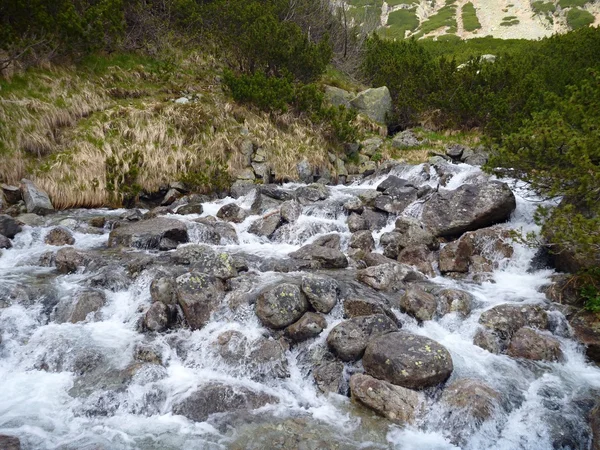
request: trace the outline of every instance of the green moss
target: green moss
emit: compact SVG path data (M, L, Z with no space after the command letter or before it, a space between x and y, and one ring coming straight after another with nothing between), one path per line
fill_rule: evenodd
M593 15L587 11L578 8L574 8L569 10L567 14L567 22L569 27L574 30L579 28L586 27L593 23L595 19Z
M475 8L472 2L469 2L464 5L462 9L462 13L463 25L465 30L471 32L481 28L481 24L478 19Z

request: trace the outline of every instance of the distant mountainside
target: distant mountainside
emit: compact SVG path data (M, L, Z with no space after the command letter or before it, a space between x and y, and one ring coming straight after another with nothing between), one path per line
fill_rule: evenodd
M353 22L370 30L377 30L380 35L390 38L399 39L413 36L417 38L444 36L449 39L456 38L466 39L488 36L506 39L518 38L536 39L556 33L561 33L585 26L598 26L600 22L600 0L410 0L347 0L347 11Z

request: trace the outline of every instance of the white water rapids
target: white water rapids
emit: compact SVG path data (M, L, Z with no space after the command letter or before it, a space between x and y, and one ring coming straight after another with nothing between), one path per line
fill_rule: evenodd
M237 434L235 419L197 423L172 413L172 406L207 381L223 381L239 386L246 386L278 397L279 403L263 407L259 412L278 420L298 416L314 418L331 430L329 439L350 440L357 448L405 450L456 449L446 428L449 421L460 427L470 427L455 416L449 419L447 407L436 401L436 393L428 394L427 414L414 425L402 428L367 413L357 414L349 398L336 394L322 395L316 387L303 354L323 344L330 330L343 319L339 304L328 317L328 328L317 338L288 352L289 378L261 378L241 364L227 364L213 350L216 339L223 331L236 330L253 340L267 333L252 310L218 311L207 326L194 332L181 328L160 334L138 332L138 323L150 303L149 285L155 272L147 270L129 284L113 290L105 289L107 300L97 321L56 324L48 305L73 295L94 273L59 275L52 268L37 266L41 254L58 248L44 244L44 235L56 224L73 225L77 249L98 249L106 246L109 230L94 235L78 231L75 225L100 214L118 216L126 211L76 210L48 216L46 226L26 226L0 258L0 433L20 437L22 449L229 449ZM479 378L501 393L506 404L461 444L462 449L539 450L558 448L589 449L590 440L585 406L600 388L600 369L586 361L582 348L571 338L563 315L552 311L553 332L565 356L562 362L526 362L488 352L472 344L480 314L492 306L505 303L542 303L546 301L539 288L549 282L552 270L529 270L535 250L515 243L515 254L493 273L493 281L477 284L440 277L430 280L441 285L463 289L474 295L477 304L466 320L450 313L438 321L427 321L420 325L412 318L395 310L405 330L436 340L450 350L455 368L452 377ZM333 232L341 234L343 251L350 236L342 203L365 189L372 189L387 176L358 185L329 187L333 195L325 201L305 206L301 218L278 243L247 232L256 215L235 226L240 242L219 247L228 252L240 252L264 258L281 258L319 236ZM527 198L527 192L516 188L517 208L506 228L536 230L532 215L538 203ZM149 346L159 354L163 365L147 364L135 373L130 384L122 384L114 374L130 366L140 345ZM391 172L416 184L436 186L439 180L433 168L427 174L420 165ZM78 363L96 358L105 369L106 379L78 384ZM454 189L462 184L487 178L476 168L459 164L446 189ZM234 201L248 208L250 199L227 199L205 204L203 216L214 215L222 205ZM171 216L188 223L192 243L197 239L194 226L198 215ZM258 274L259 284L282 278L284 274L266 272ZM392 230L395 218L391 218L387 227L374 234L376 242L383 232ZM410 206L404 213L419 216L419 203ZM291 190L299 185L282 186Z

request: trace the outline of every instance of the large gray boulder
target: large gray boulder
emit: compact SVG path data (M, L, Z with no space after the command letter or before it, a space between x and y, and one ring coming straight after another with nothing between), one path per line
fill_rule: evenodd
M115 247L120 246L133 247L143 249L161 249L172 248L172 243L178 244L188 242L189 238L186 224L178 220L158 217L131 223L112 230L109 236L108 247Z
M435 296L417 287L410 287L400 299L400 307L402 311L410 315L420 321L432 320L436 314L437 308L437 301Z
M306 312L300 319L289 326L285 330L285 335L294 342L301 342L319 335L327 326L327 321L322 315L311 312Z
M45 237L43 241L47 244L55 246L72 245L76 242L71 231L64 227L59 227L52 228Z
M275 212L263 217L258 219L251 224L247 232L263 237L271 237L282 223L282 219L279 212Z
M23 179L20 186L23 200L24 200L27 208L27 212L42 215L50 214L55 210L49 198L47 193L40 189L36 184L29 180Z
M56 254L55 260L55 264L58 271L63 274L74 273L81 267L87 266L90 262L91 258L88 254L78 251L71 247L60 248Z
M334 327L329 334L327 338L327 343L330 349L343 361L355 361L361 358L370 339L398 330L398 326L388 316L381 314L368 316L359 316L342 322Z
M377 290L398 290L403 287L405 282L420 281L426 279L423 275L416 271L411 267L407 265L394 262L391 262L366 268L357 272L357 279L360 281Z
M560 344L558 340L550 336L548 336L528 327L523 327L514 334L510 342L507 352L510 357L528 359L536 361L557 361L562 360L563 354L560 348Z
M13 239L15 235L22 231L22 229L18 222L10 216L5 214L0 214L0 234L8 238Z
M441 398L441 401L455 409L458 409L479 421L485 420L491 417L495 410L498 406L501 399L501 394L480 380L469 378L463 378L454 381L445 388Z
M482 326L497 334L502 340L509 340L517 330L525 326L541 329L546 329L548 326L548 314L538 305L527 305L503 304L493 307L483 312L480 317L479 322Z
M440 344L428 338L401 331L397 331L383 335L371 340L367 346L363 359L363 365L367 374L380 379L385 380L397 385L412 389L419 389L436 386L448 379L453 371L453 364L451 356L447 349Z
M284 328L298 320L308 310L309 304L299 286L288 283L283 283L275 287L268 288L260 294L256 303L256 314L264 325L273 329L279 329Z
M354 374L350 379L350 387L352 398L364 405L373 410L378 414L397 424L402 425L413 423L421 405L424 400L423 394L419 393L415 391L392 384L386 381L380 380L364 374Z
M245 220L249 213L245 210L235 203L230 203L221 207L217 213L217 217L227 222L240 223Z
M474 185L466 184L453 191L438 191L425 203L422 215L422 221L435 235L448 237L457 236L465 232L489 226L508 220L516 207L515 197L507 184L495 181L482 184Z
M183 312L185 319L192 330L200 329L207 324L213 311L216 309L224 297L224 287L221 281L202 272L194 271L180 276L176 279L178 296L178 302Z
M331 86L325 86L325 100L333 106L343 106L348 109L350 108L350 101L354 98L353 94L343 89L337 87Z
M226 253L220 253L206 245L191 244L179 248L172 253L171 258L174 263L184 265L189 265L195 270L223 280L226 280L237 276L237 271L235 263L232 257Z
M308 244L302 247L298 250L289 254L291 258L303 260L312 261L322 268L344 268L348 266L348 261L346 256L339 250L332 248L318 245L313 243L314 244Z
M339 284L335 279L321 275L309 274L302 277L301 284L301 288L308 300L315 310L326 314L330 312L338 302L339 290Z
M173 413L183 416L195 422L205 422L211 414L245 410L251 410L259 408L268 404L277 402L277 398L268 394L252 390L245 387L238 387L214 382L200 388L185 399L174 406Z
M361 92L350 102L351 107L362 113L375 122L385 125L392 112L392 99L389 90L386 86L378 88L371 88Z
M178 303L177 286L174 278L161 274L153 279L150 285L150 292L152 301L162 303L166 305L174 305Z

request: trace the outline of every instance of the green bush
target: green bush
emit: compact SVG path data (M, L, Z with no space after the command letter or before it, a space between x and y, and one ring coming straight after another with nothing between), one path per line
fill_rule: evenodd
M230 70L225 70L224 75L224 83L231 91L233 98L237 101L243 103L252 103L265 110L276 110L285 111L294 98L294 85L290 77L282 77L268 76L263 72L256 72L252 74L244 74L236 75Z
M463 26L466 31L472 32L476 30L481 28L481 25L478 19L475 8L472 2L468 2L463 6L462 11Z
M577 8L573 8L567 12L567 23L569 27L573 30L588 26L594 22L595 18L590 12Z
M586 4L591 2L591 0L559 0L558 4L561 8L576 7L581 7L585 5Z

